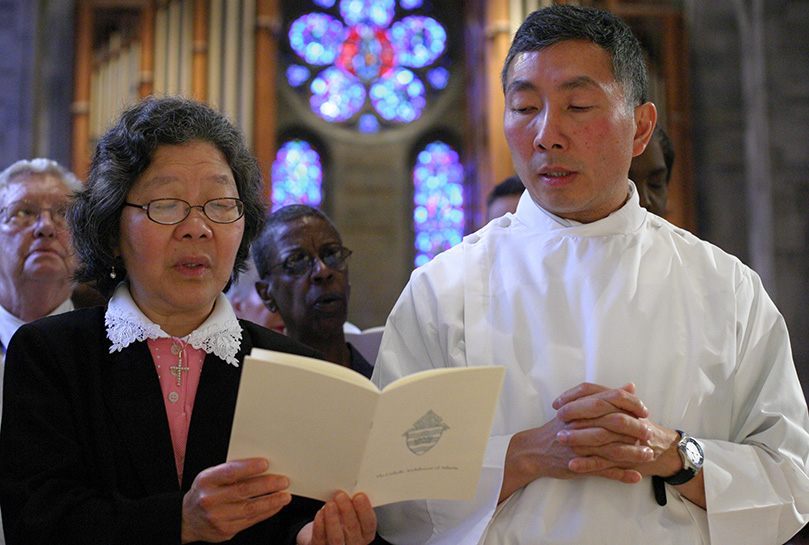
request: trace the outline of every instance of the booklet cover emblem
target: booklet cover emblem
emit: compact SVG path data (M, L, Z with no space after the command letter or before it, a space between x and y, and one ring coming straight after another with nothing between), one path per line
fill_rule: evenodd
M408 448L412 452L417 455L421 455L425 453L435 446L441 438L443 432L449 428L436 413L430 410L421 418L404 434Z

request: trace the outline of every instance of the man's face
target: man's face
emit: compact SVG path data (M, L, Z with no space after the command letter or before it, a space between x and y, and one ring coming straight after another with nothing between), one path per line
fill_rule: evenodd
M613 78L611 58L608 52L595 44L583 41L564 41L539 51L525 52L516 55L508 70L505 94L504 130L517 173L536 203L556 215L581 222L591 222L605 217L622 206L627 197L627 175L632 157L641 153L652 132L656 118L655 105L648 103L634 108L628 107L623 87Z
M270 258L272 266L291 257L297 259L302 256L318 257L307 272L297 277L288 273L283 266L274 268L268 277L263 278L257 285L263 300L273 303L284 321L287 335L305 343L312 339L324 339L332 337L340 333L346 320L350 289L347 263L343 271L329 268L319 257L326 252L342 246L340 236L328 223L317 217L302 217L277 226L273 230L276 246Z
M8 186L0 195L0 208L4 209L0 218L0 291L16 289L25 282L68 282L75 269L75 261L70 240L70 234L63 220L63 216L54 210L64 208L69 202L70 191L58 177L48 174L23 174L12 178ZM30 212L42 209L38 217Z
M652 138L643 153L633 158L630 168L629 177L635 184L638 190L641 205L651 212L660 216L665 215L667 209L668 177L669 173L664 158L659 138Z

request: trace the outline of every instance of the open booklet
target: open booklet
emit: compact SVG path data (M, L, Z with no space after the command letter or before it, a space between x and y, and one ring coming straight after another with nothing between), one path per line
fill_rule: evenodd
M497 366L435 369L403 377L380 391L369 379L347 368L317 359L254 348L244 362L227 460L262 456L270 461L270 472L288 476L292 494L323 500L329 500L338 489L348 493L365 492L374 506L398 501L418 499L470 499L474 496L505 370Z

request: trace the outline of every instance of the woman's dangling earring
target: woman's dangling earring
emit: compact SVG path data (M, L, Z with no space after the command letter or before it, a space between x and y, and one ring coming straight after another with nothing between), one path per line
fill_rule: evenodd
M111 279L115 279L117 276L114 265L111 268L110 274L109 275Z

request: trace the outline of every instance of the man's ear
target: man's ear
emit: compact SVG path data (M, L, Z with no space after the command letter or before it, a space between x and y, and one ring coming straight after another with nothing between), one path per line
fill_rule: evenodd
M266 307L272 312L277 312L277 307L269 292L269 283L263 280L255 281L255 288L261 299Z
M633 157L640 155L645 149L652 136L657 119L657 115L656 106L650 101L640 105L635 108L635 133L633 141Z

